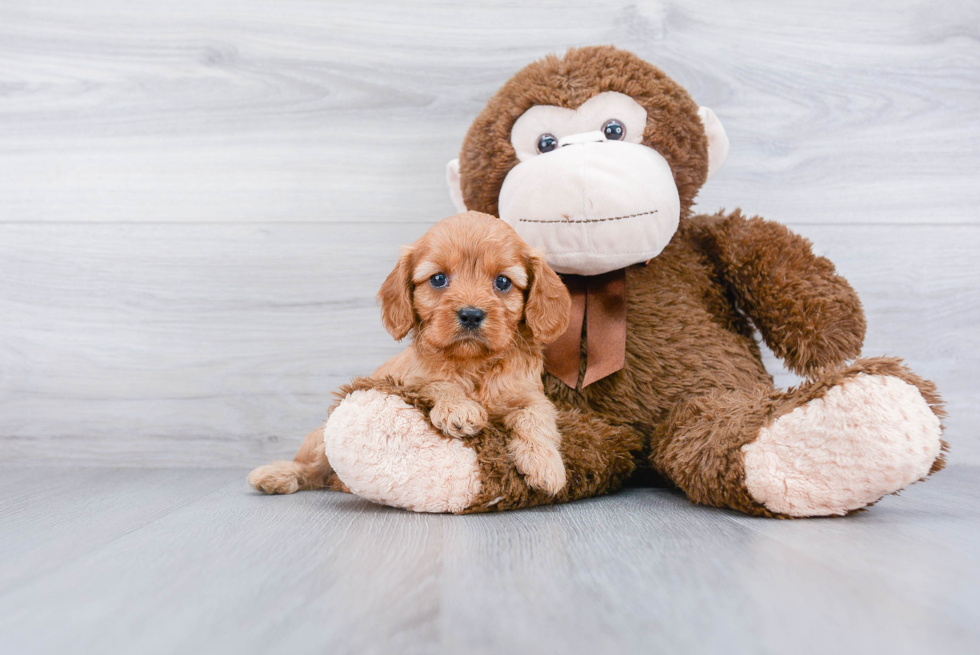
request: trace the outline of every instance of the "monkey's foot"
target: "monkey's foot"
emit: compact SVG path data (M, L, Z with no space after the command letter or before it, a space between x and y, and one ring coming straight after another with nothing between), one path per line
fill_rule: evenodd
M335 472L353 493L378 503L420 512L460 512L473 504L481 489L481 475L476 452L462 441L444 436L434 428L424 414L397 396L372 389L351 391L332 413L324 429L324 442L327 456Z
M896 492L929 474L940 456L942 447L940 419L916 386L891 375L860 374L841 381L825 393L775 420L769 427L763 428L754 442L743 446L746 487L753 498L772 512L796 517L842 515L871 504L888 494Z

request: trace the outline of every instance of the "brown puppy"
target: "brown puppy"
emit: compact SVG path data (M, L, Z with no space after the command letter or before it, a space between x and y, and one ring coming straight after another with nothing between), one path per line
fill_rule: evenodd
M513 461L530 486L554 495L565 486L566 472L558 447L561 439L555 423L556 409L543 393L543 345L560 336L567 328L570 300L566 288L538 251L530 249L509 225L487 214L468 212L442 220L404 251L379 292L384 325L397 341L412 334L412 345L379 368L372 376L417 386L433 406L430 416L433 425L449 437L464 438L477 434L492 416L500 419L510 435L508 450ZM267 493L289 493L306 488L344 488L332 471L323 450L322 429L309 434L294 462L279 461L254 470L248 478L253 487Z

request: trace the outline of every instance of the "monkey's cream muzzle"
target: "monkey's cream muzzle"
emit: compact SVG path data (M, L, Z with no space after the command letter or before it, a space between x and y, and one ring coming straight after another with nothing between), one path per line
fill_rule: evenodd
M500 218L512 226L528 244L544 251L549 265L558 272L585 275L597 275L656 257L667 245L679 225L680 199L669 165L654 149L638 144L620 141L606 141L600 131L562 137L557 150L522 161L510 171L504 181L499 198Z
M594 96L575 109L549 105L534 105L516 120L511 131L511 142L519 163L508 172L498 197L499 217L511 225L528 244L544 251L549 265L558 272L583 275L598 275L654 258L662 252L679 226L680 198L668 163L654 148L644 144L643 136L647 123L647 111L629 95L610 91ZM719 120L710 109L702 107L698 110L708 142L708 174L710 178L728 154L728 139ZM459 211L464 211L458 159L447 166L447 178L454 203ZM620 128L617 139L607 140L605 129L613 123Z

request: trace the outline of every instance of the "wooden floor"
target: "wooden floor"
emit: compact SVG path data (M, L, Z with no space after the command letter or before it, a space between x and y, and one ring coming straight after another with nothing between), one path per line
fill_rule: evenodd
M264 497L247 488L244 470L4 468L0 477L0 651L10 654L45 653L332 653L980 653L980 468L958 465L862 513L841 519L783 521L749 518L731 512L693 506L676 492L640 488L565 506L478 516L423 515L382 507L343 493L309 492L286 497Z

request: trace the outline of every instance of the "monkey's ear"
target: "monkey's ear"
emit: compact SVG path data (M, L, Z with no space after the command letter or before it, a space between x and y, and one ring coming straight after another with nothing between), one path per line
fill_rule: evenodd
M415 314L412 304L412 249L406 246L402 248L401 254L395 267L387 277L378 293L377 298L381 305L383 323L387 331L398 341L404 338L415 325Z
M709 180L725 161L729 152L729 139L720 121L711 109L703 106L698 109L698 114L702 122L708 141L708 178Z
M536 340L543 343L551 343L563 335L568 326L571 301L569 292L557 274L547 265L543 252L532 248L528 262L530 285L524 311L526 323Z
M447 180L450 196L458 213L462 213L467 211L463 198L461 187L460 167L458 159L452 159L447 166Z

